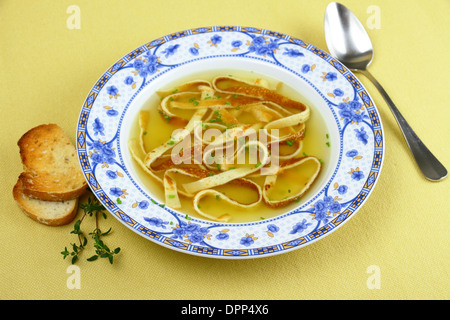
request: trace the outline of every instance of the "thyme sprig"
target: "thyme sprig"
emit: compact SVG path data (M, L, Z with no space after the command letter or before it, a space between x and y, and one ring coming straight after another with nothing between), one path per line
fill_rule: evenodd
M107 258L112 265L114 256L120 252L120 248L118 247L112 250L103 242L102 237L110 234L111 228L103 233L99 227L99 214L101 214L105 220L107 217L104 206L96 200L98 199L92 200L90 196L86 203L81 203L79 207L84 211L83 216L75 222L74 229L69 233L76 234L78 238L78 243L71 243L72 250L70 252L66 247L61 253L64 259L70 255L72 258L72 265L78 260L80 253L87 247L88 240L81 229L81 225L86 216L94 217L95 219L96 226L94 230L88 234L94 241L95 254L86 260L89 261L94 261L99 258Z

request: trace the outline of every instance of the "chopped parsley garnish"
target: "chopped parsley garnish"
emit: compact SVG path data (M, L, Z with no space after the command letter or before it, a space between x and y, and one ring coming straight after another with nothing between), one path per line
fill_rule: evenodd
M159 112L164 118L167 122L170 122L171 119L173 119L162 111L160 109Z
M217 118L210 119L209 122L212 123L222 123L223 125L227 125L226 124L221 118L222 115L219 110L216 110L213 112L216 117Z
M195 105L193 106L198 106L199 105L199 101L197 99L193 98L192 98L188 100L190 101L189 102L193 103Z

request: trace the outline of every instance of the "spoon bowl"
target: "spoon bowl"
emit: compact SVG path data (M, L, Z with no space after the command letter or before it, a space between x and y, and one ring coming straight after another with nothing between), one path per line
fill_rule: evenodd
M325 34L326 40L330 53L338 59L349 68L353 70L364 69L372 62L373 56L373 49L371 41L366 31L358 19L344 6L335 2L331 2L327 8L325 19Z
M373 47L368 34L359 20L350 10L340 3L332 2L327 6L324 25L325 29L325 38L330 53L350 69L364 74L373 83L385 100L392 112L402 132L412 154L421 171L428 180L437 181L441 180L447 176L447 170L429 150L419 138L407 122L384 89L376 79L368 72L367 68L373 60Z

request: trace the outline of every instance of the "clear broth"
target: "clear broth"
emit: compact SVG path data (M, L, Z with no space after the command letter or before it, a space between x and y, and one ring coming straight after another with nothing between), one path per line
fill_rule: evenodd
M262 201L257 205L251 208L241 208L212 197L201 199L201 209L218 217L225 213L229 213L232 218L229 223L239 223L256 221L271 218L290 211L304 202L311 194L311 189L326 169L330 156L328 130L322 117L315 107L294 89L285 84L280 85L278 80L250 71L213 70L211 71L198 73L178 80L166 88L161 88L161 91L173 90L178 86L189 81L202 79L211 80L216 76L225 75L232 75L237 78L244 79L253 79L260 78L268 81L270 90L277 88L276 92L293 100L299 101L309 106L311 111L310 117L306 124L306 132L303 142L303 147L299 156L311 155L320 159L322 166L321 172L311 188L298 200L280 208L271 208L265 205ZM141 110L149 111L150 116L148 126L144 139L144 143L147 150L152 150L167 141L176 127L167 123L159 112L160 97L155 92L146 102ZM275 200L286 198L295 193L301 186L304 179L302 173L295 169L290 176L280 175L279 182L283 183L283 189L270 196ZM132 160L135 171L144 186L155 199L163 204L165 198L163 186L148 175ZM242 188L237 192L225 185L215 189L240 202L251 202L256 198L255 191L242 192ZM177 211L195 218L205 219L197 213L193 207L193 199L180 196L182 208ZM131 138L138 138L139 134L138 115L134 121L136 125L132 127ZM251 179L263 186L264 177ZM280 145L280 149L285 147Z

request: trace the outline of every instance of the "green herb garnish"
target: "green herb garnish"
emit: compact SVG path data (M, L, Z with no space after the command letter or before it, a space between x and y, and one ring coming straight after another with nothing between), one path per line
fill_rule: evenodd
M89 196L87 203L83 203L79 206L84 212L82 217L74 223L74 228L71 232L71 234L76 234L78 238L79 244L71 243L72 249L71 253L66 247L61 253L64 259L69 256L72 256L71 263L74 264L78 260L80 253L87 247L88 240L81 229L81 225L86 216L94 217L96 221L96 228L89 234L94 241L95 254L86 260L89 261L94 261L99 258L108 258L109 262L113 265L113 257L120 252L120 248L118 247L111 251L108 246L103 242L102 237L110 234L111 228L103 233L99 227L99 214L101 214L105 220L107 216L104 207L101 203L99 203L97 199L93 200ZM118 202L121 199L117 198Z
M159 112L164 118L167 122L170 122L171 118L171 117L164 113L163 111L159 110Z
M199 101L194 98L190 98L192 99L189 99L189 102L193 103L196 107L197 106L199 105Z

